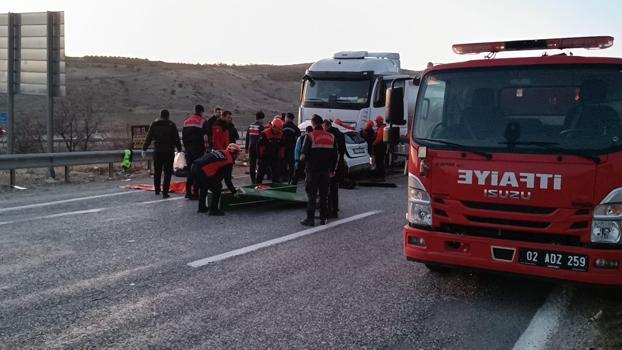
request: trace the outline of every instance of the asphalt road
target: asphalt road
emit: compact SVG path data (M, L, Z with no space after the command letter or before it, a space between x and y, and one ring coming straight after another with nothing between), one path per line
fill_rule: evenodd
M296 233L306 229L298 223L304 216L304 208L288 206L230 210L224 218L195 213L197 204L174 195L170 200L160 200L150 192L128 192L118 188L119 182L59 186L40 191L0 193L0 349L49 348L257 349L328 348L464 349L511 349L531 325L535 316L556 290L576 290L572 287L513 277L458 271L445 274L430 273L423 265L405 261L401 249L401 232L406 204L405 177L393 177L398 188L362 188L341 191L341 219L378 210L382 212L285 242L196 268L187 263ZM614 305L611 299L581 289L571 293L569 302L559 304L563 321L548 336L547 347L588 346L597 342L599 321L589 323L588 318L596 310ZM582 329L581 340L574 339L578 329ZM582 305L577 311L567 305Z

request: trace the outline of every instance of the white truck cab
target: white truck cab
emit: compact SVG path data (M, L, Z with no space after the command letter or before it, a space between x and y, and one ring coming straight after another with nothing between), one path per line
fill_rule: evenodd
M343 51L335 54L332 58L319 60L311 65L303 78L301 90L299 113L299 124L309 121L314 114L333 120L341 120L341 125L349 130L359 132L369 120L374 121L378 116L385 117L386 89L392 87L404 87L404 116L412 116L418 88L414 85L412 76L401 74L400 57L398 53L357 51ZM400 134L407 135L407 126L402 125ZM361 165L357 164L356 168L360 169ZM352 145L347 148L356 146Z

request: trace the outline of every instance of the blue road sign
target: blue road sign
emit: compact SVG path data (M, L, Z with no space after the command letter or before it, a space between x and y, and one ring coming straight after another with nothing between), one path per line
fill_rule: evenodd
M0 125L6 128L8 125L8 113L6 112L0 112Z

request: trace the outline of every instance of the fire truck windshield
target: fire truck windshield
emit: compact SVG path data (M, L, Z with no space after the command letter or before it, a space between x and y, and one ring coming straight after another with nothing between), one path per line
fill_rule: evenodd
M470 148L494 152L557 153L560 149L591 154L602 154L622 149L622 66L572 66L555 66L489 68L432 72L424 77L419 94L414 123L413 138L453 142ZM431 148L443 148L443 143L421 141ZM545 143L556 147L541 147Z
M371 80L323 80L305 80L303 89L303 107L346 109L361 109L369 106L369 98L371 87Z

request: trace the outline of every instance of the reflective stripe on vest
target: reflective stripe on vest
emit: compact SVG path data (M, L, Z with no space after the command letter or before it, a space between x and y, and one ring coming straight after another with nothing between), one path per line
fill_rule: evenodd
M192 115L192 116L185 120L183 126L186 127L195 127L202 128L205 121L204 118L199 115Z
M254 136L258 136L260 133L260 125L254 124L252 124L249 128L249 132L248 130L249 135Z
M330 149L334 148L334 139L335 141L334 135L326 131L316 130L309 134L311 142L311 148L319 148Z
M234 163L233 159L231 155L228 151L213 151L212 154L216 156L218 160L207 164L202 167L204 174L209 177L216 175L220 169L226 166Z

